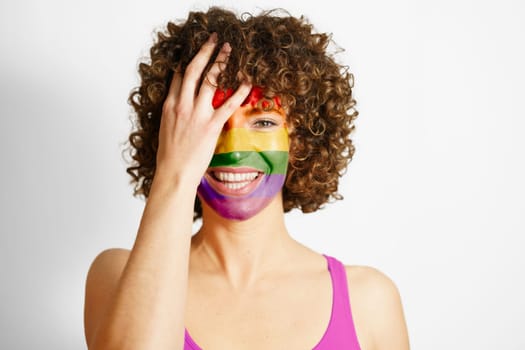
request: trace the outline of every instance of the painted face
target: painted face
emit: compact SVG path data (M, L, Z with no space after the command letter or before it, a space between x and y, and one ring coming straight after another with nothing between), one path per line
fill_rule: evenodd
M265 208L279 192L284 184L288 162L289 148L288 132L286 124L286 116L281 106L280 100L277 96L272 100L264 98L261 87L254 87L245 101L228 120L219 137L211 163L198 188L198 196L221 216L228 219L245 220L255 215ZM223 91L217 90L213 100L213 105L216 109L232 94L231 90Z

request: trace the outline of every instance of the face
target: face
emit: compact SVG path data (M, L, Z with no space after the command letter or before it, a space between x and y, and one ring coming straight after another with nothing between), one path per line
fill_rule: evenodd
M261 87L254 87L246 100L229 119L225 125L218 140L214 155L207 172L203 177L198 188L199 198L204 201L215 211L224 218L236 220L245 220L255 215L267 206L270 202L281 190L285 180L288 158L289 144L285 113L282 108L278 96L271 100L264 98ZM213 104L216 109L231 95L231 90L219 91L214 96Z

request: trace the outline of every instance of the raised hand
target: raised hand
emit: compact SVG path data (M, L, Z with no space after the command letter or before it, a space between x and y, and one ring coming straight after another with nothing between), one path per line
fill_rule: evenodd
M198 85L204 70L212 55L217 44L217 34L213 32L187 67L183 77L179 69L174 74L163 108L159 136L159 145L157 153L157 168L153 183L163 182L182 183L186 186L192 186L196 189L211 160L220 133L224 124L249 94L251 87L249 83L243 82L231 97L217 109L213 108L212 101L216 88L217 77L226 64L231 48L229 44L225 43L218 54L214 63L199 87Z

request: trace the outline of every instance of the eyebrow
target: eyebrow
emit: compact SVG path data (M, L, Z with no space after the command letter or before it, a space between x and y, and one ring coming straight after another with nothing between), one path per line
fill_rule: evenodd
M257 107L253 107L252 109L246 112L249 117L251 117L255 115L261 115L261 111L264 112L266 113L264 114L272 114L276 116L278 116L284 119L286 119L286 114L280 110L276 108L273 108L268 110L264 110Z

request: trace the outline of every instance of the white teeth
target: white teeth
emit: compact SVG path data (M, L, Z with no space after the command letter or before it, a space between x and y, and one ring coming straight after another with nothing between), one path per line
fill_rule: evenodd
M220 181L221 181L224 186L231 190L237 190L246 186L251 183L254 179L258 177L259 173L257 172L234 173L230 172L226 172L214 171L214 177Z
M228 188L234 190L240 189L241 188L249 184L251 182L249 181L245 182L225 182L224 185Z
M241 173L221 172L220 172L216 171L218 172L214 172L215 177L221 181L222 182L226 182L238 184L243 184L241 187L246 185L247 183L252 181L253 180L258 176L258 172Z

